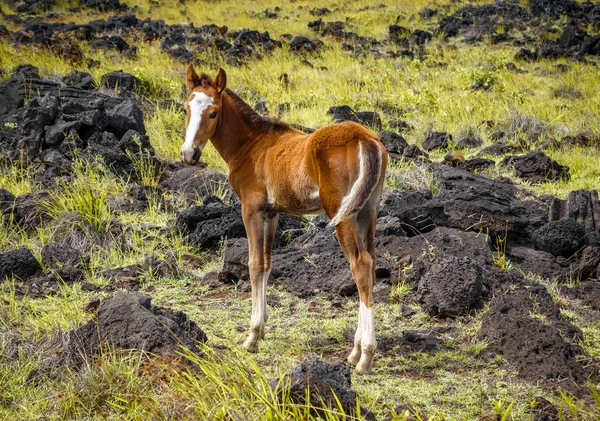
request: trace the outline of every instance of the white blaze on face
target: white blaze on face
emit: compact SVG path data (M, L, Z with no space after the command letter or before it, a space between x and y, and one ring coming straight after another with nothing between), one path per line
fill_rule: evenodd
M214 103L214 101L212 97L200 92L193 92L194 98L188 102L190 109L190 118L186 133L185 141L181 149L182 155L194 155L193 146L194 139L201 125L201 117L204 110Z

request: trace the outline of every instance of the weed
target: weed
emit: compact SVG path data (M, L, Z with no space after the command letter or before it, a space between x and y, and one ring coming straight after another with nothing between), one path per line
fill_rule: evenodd
M152 157L148 151L144 150L139 150L141 151L137 154L127 150L127 154L132 161L137 178L142 185L155 187L158 186L162 173L162 169L158 166L158 162Z
M125 187L122 183L108 173L98 161L90 163L80 160L75 160L73 166L74 178L66 183L60 188L51 192L50 199L43 204L50 217L57 218L66 213L75 212L86 222L97 231L101 231L113 215L108 203L108 199L111 194L122 193Z
M505 223L505 229L500 233L495 233L495 243L494 248L495 250L492 254L492 258L493 262L496 266L502 270L508 270L512 268L512 265L506 254L508 234L508 219Z
M412 289L408 282L410 278L410 273L413 268L413 265L406 262L399 268L398 277L398 281L392 286L390 294L390 298L392 301L399 302L408 294L410 293Z

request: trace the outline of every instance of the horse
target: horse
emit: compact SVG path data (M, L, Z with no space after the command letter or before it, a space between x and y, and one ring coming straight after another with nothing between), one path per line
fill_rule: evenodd
M374 244L377 217L387 164L387 152L376 134L356 122L343 122L326 126L309 135L280 121L262 117L227 87L227 75L221 67L214 79L205 73L198 75L191 63L186 71L186 82L191 92L184 105L186 112L185 141L181 148L181 159L185 165L194 165L199 161L203 149L209 140L229 167L229 183L241 201L242 215L249 246L249 267L252 295L252 310L249 335L243 345L249 352L257 352L259 339L264 338L264 328L268 318L266 303L266 289L271 267L271 252L280 212L296 215L324 213L330 218L330 225L334 226L340 246L349 261L352 275L357 285L360 299L358 322L353 348L347 359L358 374L370 373L376 346L374 325L373 287L375 279L376 256Z

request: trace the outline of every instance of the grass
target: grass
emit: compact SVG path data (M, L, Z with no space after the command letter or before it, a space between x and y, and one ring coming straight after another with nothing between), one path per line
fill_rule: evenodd
M202 254L200 264L188 265L188 273L162 278L147 274L140 287L154 297L154 304L184 311L206 331L210 340L205 360L185 352L172 359L106 350L79 372L64 372L55 380L28 381L28 375L52 355L57 336L88 321L91 316L82 308L99 294L83 291L80 285L62 286L59 294L39 299L15 296L15 280L0 282L0 419L142 419L306 419L308 408L274 396L267 384L307 357L335 361L347 356L359 310L353 301L336 309L324 296L302 301L274 285L269 287L271 317L260 353L252 356L239 351L248 329L251 297L232 286L213 289L197 283L195 276L217 268L220 260ZM230 86L252 105L264 100L271 116L315 129L329 123L328 107L345 104L358 111L379 111L385 129L390 129L390 119L402 118L413 128L402 134L409 143L419 144L429 130L448 131L457 139L467 134L480 137L488 147L491 134L502 129L509 143L518 142L531 149L544 140L583 133L591 137L600 137L600 70L593 65L560 59L515 64L528 73L511 73L504 64L513 60L517 47L484 43L470 46L434 38L418 59L375 57L371 54L351 54L329 38L321 36L327 47L305 57L292 54L286 46L240 67L225 66L222 57L211 53L200 55L200 70L212 73L224 65ZM402 330L452 327L444 338L444 350L433 354L395 349L377 354L373 376L352 378L362 406L383 417L447 420L496 419L531 420L531 399L540 394L564 409L562 419L597 419L599 411L592 387L589 400L583 402L558 392L553 393L519 379L502 358L483 358L484 343L474 341L483 313L444 321L429 317L412 302L410 287L400 279L392 288L393 303L376 304L378 338L397 337ZM146 255L174 253L181 266L192 251L179 234L169 232L178 211L186 205L175 195L167 195L167 208L155 197L145 212L117 213L110 204L125 197L133 182L119 179L97 163L75 163L73 179L52 189L44 208L51 217L34 229L24 229L9 219L0 224L0 251L26 246L40 259L42 247L74 224L82 224L100 234L114 216L122 222L122 232L115 240L120 247L93 246L85 279L98 287L110 284L99 275L102 269L143 262ZM79 43L85 55L101 63L94 69L71 63L39 46L13 46L5 39L0 40L0 59L4 69L28 62L40 68L42 76L57 79L75 69L90 72L97 83L103 74L119 69L136 75L141 81L139 92L151 101L144 105L147 132L160 160L177 162L184 135L185 117L178 106L160 103L166 99L184 102L183 86L186 64L172 60L156 43L138 44L138 58L129 60L113 52L92 51L84 41ZM139 6L138 18L165 19L168 23L225 24L231 29L251 28L269 32L273 39L284 33L317 37L306 25L315 18L309 11L324 4L311 0L284 3L268 0L251 2L199 1L187 3L125 0L126 4ZM384 40L390 24L433 31L440 16L426 22L417 13L425 7L433 7L429 1L398 2L379 9L377 0L357 0L326 5L332 12L324 21L343 20L347 30ZM537 195L550 194L563 198L573 189L598 189L600 152L593 148L567 146L547 151L552 158L571 169L571 180L533 185L518 180L512 171L498 167L487 172L494 176L505 175ZM600 358L600 325L588 319L587 310L549 286L564 315L581 327L584 334L582 345L594 365ZM387 188L437 191L437 181L428 169L416 161L389 164ZM18 196L47 189L34 181L33 168L5 165L0 168L0 185ZM68 11L74 2L58 1L56 21L83 23L111 15L90 10ZM139 185L157 186L161 173L148 156L133 160ZM212 146L206 147L202 158L210 168L227 174L228 168ZM511 270L505 255L505 238L492 251L497 266ZM442 2L448 13L468 4L486 2ZM266 19L263 11L278 8L279 19ZM344 419L335 406L323 418ZM403 318L401 305L409 305L417 314ZM446 150L430 153L433 160L441 161ZM555 64L568 64L569 70L559 73ZM466 159L475 156L480 149L464 151ZM215 194L224 196L223 186L215 186ZM279 81L283 73L288 74L289 85ZM0 10L10 14L10 7L2 3ZM472 90L474 83L486 89Z

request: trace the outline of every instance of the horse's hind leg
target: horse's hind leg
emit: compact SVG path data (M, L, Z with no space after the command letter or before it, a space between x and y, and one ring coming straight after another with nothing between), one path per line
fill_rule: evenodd
M357 285L360 297L358 327L355 336L354 347L348 358L350 364L356 364L356 372L361 375L371 372L372 361L376 346L374 326L373 290L374 276L374 260L361 234L365 234L371 229L360 226L360 218L353 218L340 222L336 227L339 243L349 260L353 277Z

